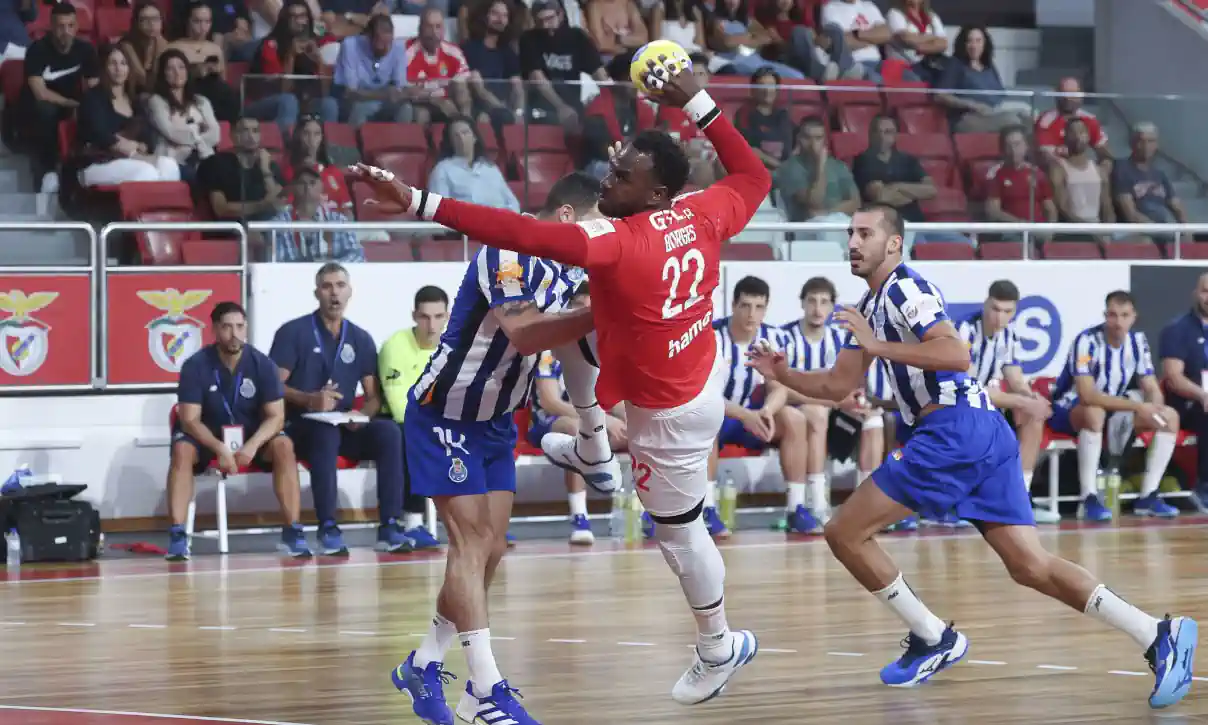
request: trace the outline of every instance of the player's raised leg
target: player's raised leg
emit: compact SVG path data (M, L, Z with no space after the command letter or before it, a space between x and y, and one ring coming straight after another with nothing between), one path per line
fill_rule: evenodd
M606 413L596 401L595 388L599 372L593 347L595 337L594 333L589 337L554 350L555 354L561 364L566 391L577 414L578 425L577 436L558 433L545 436L542 440L542 449L554 464L580 474L586 483L602 493L610 493L618 488L622 481L621 467L609 445L606 429Z

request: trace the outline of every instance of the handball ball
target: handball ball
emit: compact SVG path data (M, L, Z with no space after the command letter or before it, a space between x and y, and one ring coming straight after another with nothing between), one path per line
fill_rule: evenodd
M648 94L658 92L661 87L661 80L666 80L667 72L676 73L691 70L692 63L686 51L678 44L669 40L657 40L644 45L635 52L630 71L630 78L637 89ZM653 84L648 85L646 81L648 73L654 74ZM653 61L656 67L651 73L648 61ZM665 56L666 61L660 63L659 56Z

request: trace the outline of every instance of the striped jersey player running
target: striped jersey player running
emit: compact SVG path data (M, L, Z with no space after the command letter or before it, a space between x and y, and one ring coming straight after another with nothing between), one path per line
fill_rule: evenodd
M909 587L899 569L874 537L879 530L914 511L923 514L955 510L958 516L974 523L1015 580L1128 634L1143 651L1156 677L1149 701L1153 708L1165 707L1181 700L1190 689L1198 624L1188 617L1157 619L1126 602L1080 566L1045 551L1036 534L1014 434L976 380L969 378L970 354L947 315L941 292L902 262L904 226L897 209L874 203L854 214L849 232L850 269L870 286L859 306L836 312L836 319L853 335L831 370L816 372L791 371L782 355L768 347L756 347L749 363L766 375L809 397L840 400L860 386L870 365L879 357L889 363L890 383L905 423L915 425L908 442L862 483L826 526L825 535L836 557L866 589L893 610L909 626L904 655L881 670L881 681L892 686L912 686L959 661L969 648L966 637L932 613Z

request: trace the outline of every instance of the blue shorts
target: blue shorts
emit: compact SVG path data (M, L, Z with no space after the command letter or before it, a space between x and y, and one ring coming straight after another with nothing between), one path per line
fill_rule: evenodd
M959 406L940 408L918 420L908 441L903 448L894 451L873 474L872 479L889 497L926 518L936 518L953 512L962 519L1011 525L1034 525L1029 493L1024 483L1016 436L1004 417L996 411Z
M767 443L753 434L745 428L741 420L735 418L725 417L718 434L717 443L719 448L726 445L737 445L755 451L762 451L767 447Z
M177 427L172 430L172 443L182 442L190 445L197 450L197 462L193 469L194 475L202 475L216 459L214 453L204 446L194 438ZM253 466L264 471L272 471L272 464L264 454L267 447L267 443L257 451L253 459ZM244 430L245 440L255 433L254 428ZM215 437L222 439L222 435L220 431ZM276 435L283 435L283 432Z
M516 478L514 451L518 432L511 412L488 421L458 421L445 418L434 408L409 400L403 426L406 449L406 463L414 494L427 497L477 495L493 491L516 491Z
M551 431L553 423L558 419L558 416L543 416L533 415L530 419L530 424L527 433L527 440L529 444L536 448L541 448L541 441L543 437Z
M1073 436L1077 436L1078 432L1073 426L1071 418L1072 411L1079 404L1079 399L1075 397L1071 400L1054 401L1052 405L1053 414L1048 421L1048 426L1056 433Z

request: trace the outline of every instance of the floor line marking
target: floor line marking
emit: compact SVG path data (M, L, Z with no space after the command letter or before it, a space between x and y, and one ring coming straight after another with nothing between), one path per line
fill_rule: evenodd
M4 621L0 622L0 626L23 626L27 624L26 622L22 621Z
M143 629L166 629L168 625L160 624L148 624L132 623L127 625L128 628Z
M491 636L489 640L496 641L515 641L516 637L495 636Z
M1203 677L1196 676L1192 677L1193 681L1208 681L1208 677Z
M982 660L972 659L967 662L971 664L981 665L1000 666L1004 666L1008 664L1008 663L1004 661L990 660Z
M229 625L218 625L214 626L199 626L198 629L202 631L234 631L238 629L238 627Z
M799 650L791 649L760 648L760 652L768 653L772 653L795 654Z
M1145 676L1151 673L1136 671L1111 670L1107 673L1112 675L1131 676Z
M89 715L103 715L123 717L133 717L153 719L182 720L221 723L228 723L238 725L306 725L301 723L282 721L259 720L170 714L89 709L5 705L0 704L0 710L9 710L33 712L67 713Z
M56 622L57 626L66 627L88 628L96 626L96 623L88 622Z
M413 637L417 637L422 638L428 636L424 633L410 633L406 636Z
M1078 669L1077 667L1071 666L1041 664L1036 666L1037 669L1041 669L1059 671L1073 671Z
M844 657L862 657L866 655L864 653L850 652L834 651L830 651L825 654L829 656Z
M581 644L588 642L582 639L562 639L552 638L547 640L547 642L554 643Z
M308 630L301 628L281 628L275 627L267 630L271 632L284 633L306 633Z
M376 632L369 631L353 630L341 630L337 633L341 635L358 636L376 636Z
M621 646L650 647L656 646L654 643L644 642L629 642L617 642L616 645Z

